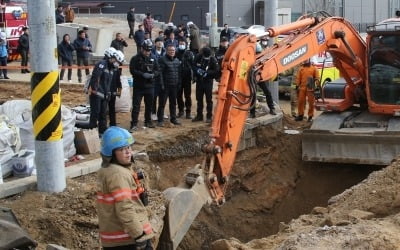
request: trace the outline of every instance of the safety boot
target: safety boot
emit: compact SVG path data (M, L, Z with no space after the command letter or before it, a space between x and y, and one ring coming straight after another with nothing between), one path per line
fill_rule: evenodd
M196 117L192 119L192 122L196 122L203 121L203 116L201 116L197 115Z
M298 115L295 119L295 121L303 121L303 117L304 119L303 115Z

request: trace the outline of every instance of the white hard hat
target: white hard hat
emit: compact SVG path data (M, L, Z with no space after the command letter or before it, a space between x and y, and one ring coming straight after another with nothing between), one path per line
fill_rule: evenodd
M6 38L6 33L4 32L0 32L0 38L1 40L5 40Z
M191 21L189 21L188 23L187 21L187 26L195 24Z
M122 64L124 61L124 55L122 51L118 50L116 50L113 55L116 59L118 62Z
M104 55L108 57L109 58L111 58L114 54L116 51L116 49L112 47L107 48L104 52Z
M171 27L175 25L171 22L170 21L167 25L167 26L171 26Z

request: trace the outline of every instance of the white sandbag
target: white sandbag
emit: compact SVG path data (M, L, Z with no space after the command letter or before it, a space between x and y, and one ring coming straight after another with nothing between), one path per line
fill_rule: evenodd
M27 100L12 100L8 101L1 105L0 112L5 115L10 119L10 123L18 127L19 127L19 132L22 143L21 144L21 149L25 149L35 151L35 140L33 132L32 111L31 101ZM63 129L63 138L64 158L68 158L72 157L75 153L73 148L74 147L74 131L76 115L71 109L62 105L61 110Z
M130 78L126 76L121 76L121 86L122 84L121 96L116 98L116 101L115 106L116 112L123 112L121 113L129 112L131 111L132 101L129 83L128 80L132 78Z
M71 109L63 105L61 107L62 120L63 130L63 142L64 154L64 158L68 159L76 154L76 150L74 142L74 137L75 137L74 133L76 118L76 113Z
M15 153L19 151L21 146L21 142L19 134L19 128L14 125L10 123L9 119L5 115L1 115L0 118L0 164L3 164L2 165L11 159Z
M1 114L5 115L10 119L10 123L15 125L15 126L19 127L19 131L21 140L21 149L35 150L34 141L33 129L32 116L32 107L31 101L27 100L12 100L8 101L1 105L1 110L0 108Z

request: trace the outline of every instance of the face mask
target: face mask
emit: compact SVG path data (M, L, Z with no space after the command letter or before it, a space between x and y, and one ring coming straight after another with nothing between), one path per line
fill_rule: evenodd
M267 44L268 46L268 41L262 41L262 45L266 46Z
M113 62L113 66L116 68L120 67L119 66L119 63L117 62Z
M227 48L229 44L230 43L225 42L227 43L222 43L223 47Z
M184 45L179 45L179 49L181 50L185 50L186 46Z
M211 58L209 57L204 57L204 60L209 60Z

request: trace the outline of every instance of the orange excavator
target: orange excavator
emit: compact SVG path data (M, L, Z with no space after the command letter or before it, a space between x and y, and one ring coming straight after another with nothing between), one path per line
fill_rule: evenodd
M210 141L203 149L205 156L203 161L187 173L184 184L168 189L164 192L169 201L164 228L158 249L176 249L186 232L204 204L211 203L222 205L225 201L225 193L241 136L251 103L256 94L256 82L273 79L280 73L297 65L316 54L326 51L330 53L343 78L342 83L325 84L318 97L316 108L324 112L315 119L311 129L303 133L302 152L304 160L328 162L344 162L372 164L388 164L400 151L400 142L399 138L400 122L397 116L400 115L400 19L388 19L369 28L366 42L348 21L341 17L333 17L325 12L319 12L302 17L294 23L269 28L265 31L269 37L276 37L283 34L288 36L259 54L255 53L257 38L253 35L240 36L228 49L222 63L222 73L210 136Z

